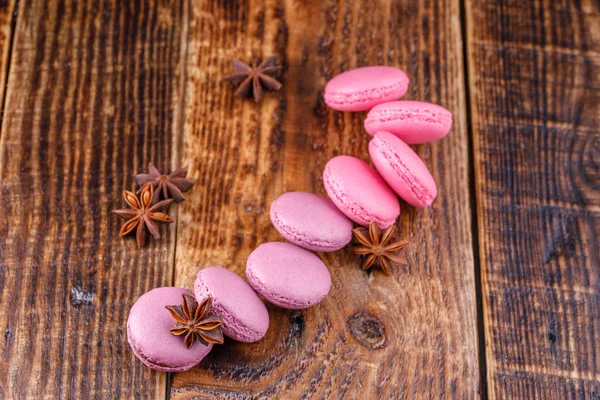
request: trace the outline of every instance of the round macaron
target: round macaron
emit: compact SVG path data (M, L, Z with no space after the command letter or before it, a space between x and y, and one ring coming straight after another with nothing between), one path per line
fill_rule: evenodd
M127 324L127 335L128 341L136 357L149 367L156 370L168 372L176 372L188 370L200 362L211 351L212 343L207 346L197 342L188 350L184 344L183 337L171 334L170 330L176 323L171 314L165 307L182 305L184 293L193 296L189 290L173 287L160 287L152 290L142 295L135 303L130 311Z
M222 329L224 334L238 341L245 342L254 342L260 340L268 330L269 322L268 312L264 304L246 281L232 271L219 267L210 267L202 269L198 274L194 286L196 299L199 303L209 297L213 300L211 313L218 315L223 319Z
M400 213L400 206L396 195L385 182L379 174L363 161L350 156L337 156L330 160L325 167L323 175L323 182L326 190L333 203L349 218L360 225L368 226L371 221L375 221L383 230L393 224Z
M399 99L406 93L409 82L407 75L401 70L397 68L385 66L373 66L354 69L340 74L331 79L326 85L324 95L325 103L330 107L336 110L343 111L363 111L371 109L375 105L386 102Z
M331 276L325 264L313 253L290 243L278 242L264 243L254 250L247 259L246 275L251 286L268 301L281 307L289 309L303 309L319 303L329 292L331 285Z
M441 106L425 102L413 101L393 101L377 105L372 108L364 122L364 126L368 133L372 135L379 131L384 131L392 133L408 144L415 144L431 142L444 137L449 134L452 124L452 114L447 110Z
M369 144L369 151L371 158L379 173L401 198L413 206L421 208L430 206L437 195L437 188L434 180L424 163L410 147L393 134L386 132L377 132Z
M275 228L289 241L306 249L325 252L335 251L344 247L351 241L353 224L329 199L312 193L302 192L289 192L283 194L270 205L270 218Z

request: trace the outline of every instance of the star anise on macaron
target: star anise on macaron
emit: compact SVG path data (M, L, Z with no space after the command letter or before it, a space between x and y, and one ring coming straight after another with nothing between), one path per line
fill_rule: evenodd
M243 97L254 97L255 102L259 103L263 96L265 90L276 91L280 89L282 85L275 78L280 74L282 67L277 64L277 56L272 56L259 64L256 62L251 66L237 59L232 58L232 62L235 72L222 78L234 85L239 85L234 96Z
M125 190L123 192L123 197L125 201L131 208L125 209L113 210L112 212L122 218L127 220L123 225L120 231L120 236L122 237L132 232L137 228L136 237L138 247L142 247L146 242L148 230L156 240L161 236L158 228L157 223L170 223L174 221L170 216L162 212L170 205L173 200L169 199L154 203L153 200L153 189L152 185L145 185L142 191L139 198L132 192Z
M171 198L178 203L184 200L184 197L182 193L188 191L193 186L194 181L186 179L188 169L184 167L175 170L169 174L163 174L151 163L148 164L148 174L141 173L133 176L137 184L142 186L138 191L138 193L143 190L143 186L150 184L154 188L154 193L157 198L162 195L163 200Z
M170 312L176 323L170 330L173 335L184 336L184 344L188 350L192 347L196 340L205 345L212 344L223 344L224 340L223 334L220 326L224 323L220 316L213 315L209 315L212 303L210 298L205 299L202 303L198 304L194 297L187 294L182 294L183 300L182 305L178 306L165 306Z
M409 241L394 238L397 228L393 225L382 231L376 222L372 221L367 229L363 227L352 229L357 245L349 247L351 251L364 257L361 269L365 270L378 265L388 276L391 271L391 262L401 263L405 261L397 255L398 250L407 245Z

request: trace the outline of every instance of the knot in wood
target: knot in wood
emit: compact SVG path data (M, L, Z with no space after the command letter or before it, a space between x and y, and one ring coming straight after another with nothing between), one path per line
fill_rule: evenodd
M379 319L373 315L368 313L357 313L347 319L348 328L353 337L363 346L370 349L377 349L383 347L386 341L385 328L384 324Z

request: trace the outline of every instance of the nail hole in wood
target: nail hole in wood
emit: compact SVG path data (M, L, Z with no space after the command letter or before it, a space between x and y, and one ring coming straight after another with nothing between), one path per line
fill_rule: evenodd
M548 331L548 339L552 345L556 340L556 335L552 330Z

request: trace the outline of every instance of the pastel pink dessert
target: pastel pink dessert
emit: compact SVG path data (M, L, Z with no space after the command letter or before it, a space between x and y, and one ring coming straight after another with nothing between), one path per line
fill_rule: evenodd
M270 302L284 308L291 309L304 309L319 303L329 292L331 285L331 276L325 264L313 253L290 243L278 242L264 243L254 250L248 258L246 272L250 285L261 295Z
M264 304L246 281L232 271L219 267L210 267L202 269L198 274L194 285L196 300L200 303L210 296L212 302L211 313L220 316L223 320L222 330L224 334L238 341L245 342L254 342L260 340L268 330L269 324L269 317L268 312Z
M452 114L447 110L441 106L425 102L413 101L394 101L377 105L371 109L364 122L364 126L368 133L372 135L379 131L384 131L392 133L408 144L415 144L431 142L444 137L449 134L452 124Z
M127 338L135 356L150 368L160 371L171 372L176 372L188 370L200 362L211 350L212 344L206 346L197 341L189 350L184 344L183 337L171 334L170 330L176 323L171 314L165 307L171 305L180 306L183 301L182 294L194 295L189 290L173 287L160 287L143 294L135 303L130 311L127 324Z
M371 109L375 105L386 102L399 99L406 93L409 82L407 75L401 70L397 68L385 66L373 66L359 68L344 72L331 79L326 85L324 95L325 103L330 107L336 110L343 111L363 111Z
M399 201L394 193L378 173L362 160L349 156L337 156L330 160L325 167L323 175L323 183L330 198L337 207L349 218L360 225L367 226L371 221L375 221L382 230L394 224L400 213Z
M377 132L369 144L369 151L371 158L379 173L398 195L411 205L421 208L430 206L437 195L437 190L435 182L428 169L416 153L405 143L393 134L386 132Z
M353 224L329 199L312 193L302 192L289 192L283 194L270 205L270 217L274 226L286 239L295 244L309 250L328 252L339 250L344 247L351 241Z

